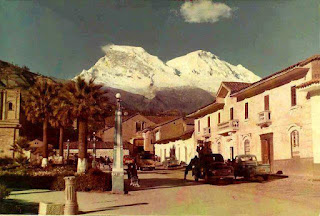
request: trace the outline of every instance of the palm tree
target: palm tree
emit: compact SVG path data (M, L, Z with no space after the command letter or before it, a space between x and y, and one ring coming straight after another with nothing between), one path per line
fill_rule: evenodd
M67 103L69 102L63 99L65 99L61 94L63 94L63 90L59 92L61 93L58 97L54 99L53 104L53 115L51 119L50 118L50 123L53 127L58 128L59 128L59 150L60 162L63 163L63 147L64 133L64 129L72 124L71 111L70 103Z
M75 81L68 82L65 86L65 90L64 95L66 96L66 100L71 104L71 116L77 120L78 126L78 142L79 156L77 170L78 173L82 173L86 172L87 168L87 144L88 122L91 120L96 120L106 117L110 112L110 108L108 104L108 99L106 95L107 91L102 88L102 85L95 84L93 79L87 82L83 78L78 77Z
M45 78L38 78L33 86L29 90L25 100L23 101L26 115L27 119L33 123L40 122L43 124L43 146L44 144L43 151L43 157L41 167L47 167L48 163L48 135L47 137L48 124L53 112L53 101L58 95L60 87L53 81L49 79Z

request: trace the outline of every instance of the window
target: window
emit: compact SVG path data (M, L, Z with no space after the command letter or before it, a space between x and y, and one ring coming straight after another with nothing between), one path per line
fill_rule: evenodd
M248 103L249 102L245 103L245 119L248 119L249 117L249 110Z
M198 132L200 132L200 120L198 120Z
M265 111L269 111L269 95L265 95L267 96L264 96L264 107Z
M293 130L290 134L290 140L291 144L292 154L293 158L295 156L299 156L299 132L297 130Z
M141 131L141 130L145 129L145 122L136 122L136 132Z
M156 131L155 135L155 139L156 141L160 140L160 130L159 130L157 131Z
M11 111L13 110L13 105L10 101L8 104L8 110Z
M233 108L230 108L230 120L233 120L234 119L234 115Z
M218 125L221 121L221 116L219 112L218 115Z
M296 96L296 86L292 86L291 89L291 106L296 106L297 105Z
M208 118L208 127L210 127L210 115Z
M244 151L246 155L249 154L250 154L250 142L247 138L244 143Z

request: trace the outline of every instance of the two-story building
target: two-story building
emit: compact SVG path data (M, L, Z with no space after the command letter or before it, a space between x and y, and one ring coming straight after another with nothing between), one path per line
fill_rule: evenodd
M316 55L264 78L254 83L222 82L217 94L216 101L188 115L195 118L195 138L197 143L204 143L211 146L213 152L221 153L225 159L231 159L240 154L255 154L260 162L270 164L274 172L281 170L285 173L290 174L312 174L320 169L320 80L320 55Z
M171 120L163 122L147 128L136 135L132 140L133 143L137 143L139 141L146 151L152 152L160 158L160 162L162 162L168 157L172 157L176 158L180 162L189 163L192 158L194 157L196 148L193 135L194 129L194 119L190 118L182 117L178 117Z

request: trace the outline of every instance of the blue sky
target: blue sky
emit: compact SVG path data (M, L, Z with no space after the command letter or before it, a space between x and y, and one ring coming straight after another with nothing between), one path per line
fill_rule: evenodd
M258 75L263 77L315 54L320 54L320 30L319 0L235 0L215 1L205 0L199 1L157 0L92 0L88 1L72 0L65 1L47 0L37 1L0 0L0 59L22 66L26 65L33 71L46 75L66 79L71 78L78 74L84 69L88 69L104 54L101 47L111 43L121 45L141 46L151 54L157 56L164 61L201 49L212 52L221 58L233 64L241 64Z

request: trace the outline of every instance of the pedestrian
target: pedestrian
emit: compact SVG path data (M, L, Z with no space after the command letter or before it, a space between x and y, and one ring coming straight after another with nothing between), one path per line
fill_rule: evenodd
M135 162L132 166L131 171L131 181L130 186L136 187L140 187L139 182L137 171L137 167Z
M195 167L198 162L199 158L196 156L195 156L186 167L184 175L184 180L186 180L186 176L187 176L189 171L192 170L192 169L194 165Z

